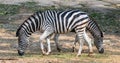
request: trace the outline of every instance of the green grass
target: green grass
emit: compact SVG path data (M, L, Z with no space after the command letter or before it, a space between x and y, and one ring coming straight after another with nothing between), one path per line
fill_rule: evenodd
M11 24L9 23L5 24L1 24L0 22L0 28L5 29L9 32L16 32L17 26L16 24Z
M22 56L18 56L18 58L25 59L34 59L34 58L42 60L50 60L50 62L53 61L55 61L57 58L57 63L80 63L78 62L83 63L104 63L100 60L104 59L109 58L109 55L103 54L96 54L92 57L88 57L87 54L88 53L83 53L80 57L76 57L76 53L71 53L73 52L69 53L65 53L63 52L58 55L57 54L55 55L49 54L51 55L46 56L39 54L41 55L37 54L39 55L27 54L25 55L21 57ZM53 62L53 63L54 63L55 62Z
M87 57L88 53L84 53L80 56L82 57L76 57L77 51L76 53L68 52L61 52L59 53L58 51L56 55L55 53L57 52L52 52L50 55L46 56L44 56L40 53L39 52L37 53L32 54L31 52L26 53L25 55L21 57L22 56L18 56L17 51L14 51L17 53L12 53L10 56L17 57L15 58L22 59L37 59L42 60L40 59L53 60L58 59L58 61L63 61L61 62L57 62L60 63L104 63L105 60L109 61L108 63L110 62L109 57L110 59L111 54L110 52L112 51L106 51L106 53L102 54L96 53L95 51L95 55L92 57ZM107 13L103 13L96 11L86 8L78 8L76 9L81 9L83 11L87 12L90 16L91 17L95 19L93 20L96 20L102 30L107 33L119 33L120 31L120 14L119 10L111 10L111 11ZM26 3L22 3L19 5L12 5L0 4L0 16L4 16L3 17L10 16L17 14L19 14L21 10L22 9L27 11L28 12L33 13L37 11L44 11L49 9L50 10L60 10L71 9L75 9L77 8L72 8L67 6L63 6L59 7L53 6L50 7L46 6L38 6L36 2L24 2ZM16 31L18 27L18 22L17 24L13 23L18 21L16 20L11 21L7 20L3 20L1 21L0 19L0 27L1 29L5 29L4 33L14 34L12 35L14 36L16 35L11 32L16 32ZM4 43L6 42L8 43L12 42L16 43L17 41L17 39L13 40L9 39L11 40L1 38L0 41ZM6 57L10 55L8 54L5 56L3 57ZM4 54L5 53L1 54L1 55L5 55ZM102 59L103 61L103 62L101 61ZM1 19L2 17L0 17Z
M99 59L102 58L100 59L107 58L110 56L107 54L101 54L97 53L90 57L89 58L88 53L84 53L79 57L76 56L77 53L74 53L70 52L72 53L68 52L67 53L61 52L62 53L57 52L60 54L53 54L47 55L37 54L33 54L27 53L23 56L17 56L20 58L34 58L32 57L39 58L47 58L56 59L54 58L63 59L71 59L75 58L84 59L89 59L93 58L95 59Z
M19 6L17 5L10 5L4 4L0 4L0 16L9 15L13 15L19 12Z

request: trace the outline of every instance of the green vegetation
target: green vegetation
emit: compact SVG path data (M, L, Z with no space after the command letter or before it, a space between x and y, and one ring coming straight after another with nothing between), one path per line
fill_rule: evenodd
M114 38L114 36L110 35L109 34L114 33L120 33L120 10L110 10L109 12L105 13L100 12L95 10L84 7L85 8L73 8L66 6L62 6L58 7L54 6L49 7L47 6L41 6L37 4L39 3L33 2L24 2L26 3L22 3L19 5L14 5L0 4L0 37L1 37L0 40L1 46L0 44L1 51L0 56L3 58L16 58L24 61L28 63L34 63L38 61L39 61L38 63L41 61L44 63L118 63L117 62L114 61L116 60L116 58L119 63L120 57L119 59L120 51L118 51L120 47L119 46L119 38L116 38L118 36L119 37L119 35L115 35L116 37ZM33 46L32 45L33 49L28 50L24 56L19 56L17 53L17 49L16 51L15 45L18 43L17 38L15 38L15 33L20 23L21 24L23 22L24 18L23 19L13 20L15 19L9 20L8 18L17 14L24 13L33 13L37 11L44 11L49 9L50 10L58 10L75 9L81 9L79 10L87 12L90 16L91 17L97 22L100 27L104 32L108 33L108 34L108 35L113 37L113 38L109 37L104 37L108 39L104 39L107 40L109 39L112 44L112 45L105 44L105 53L103 54L99 54L99 53L95 51L93 55L94 56L88 57L87 54L89 53L84 53L80 56L82 57L76 57L77 52L74 53L69 51L70 48L66 49L67 52L66 53L63 49L62 52L52 51L51 55L45 56L40 53L40 47ZM14 62L11 63L13 63L20 62L18 61ZM68 38L70 35L66 38L68 39L70 38ZM38 41L39 39L35 37ZM35 41L33 40L36 44L36 39ZM60 42L65 42L64 40ZM33 39L35 38L30 37ZM5 18L7 19L2 19ZM62 45L64 45L63 43ZM26 20L26 17L25 18ZM114 48L115 47L117 48Z
M7 5L3 4L0 4L0 16L9 15L17 14L19 10L19 7L21 6L15 5L9 5L5 4Z
M108 56L110 55L102 54L96 54L91 57L88 57L86 53L85 54L83 53L80 57L76 57L76 54L71 52L72 53L69 52L65 53L61 52L63 53L57 54L51 55L53 54L46 56L39 54L36 55L32 54L28 54L28 53L25 55L21 57L22 56L17 56L18 58L25 59L34 59L35 58L41 60L47 60L49 63L49 60L53 60L53 59L56 60L54 59L58 60L56 62L54 61L52 62L55 63L53 62L57 63L55 62L60 63L71 63L69 62L74 63L80 63L78 62L83 63L105 63L100 60L102 60L110 57ZM50 61L50 62L51 62L52 61Z
M102 29L104 32L109 32L116 33L120 32L119 27L120 29L120 23L119 25L120 21L120 18L119 20L120 14L119 16L120 12L116 10L113 10L113 11L106 13L106 14L98 12L94 12L90 13L90 16L94 18L94 20L96 20L97 21L99 25Z
M120 11L119 13L120 10L116 10L112 10L106 13L99 12L85 7L83 8L73 8L66 6L62 6L58 7L54 6L47 7L49 6L41 6L37 4L39 3L35 2L24 2L26 3L22 3L19 5L14 5L0 4L0 15L2 19L4 15L5 16L10 16L16 14L18 14L22 12L24 13L28 12L33 13L37 11L44 11L49 9L50 10L58 10L73 9L81 9L81 10L86 12L93 18L95 19L93 20L96 20L104 32L109 32L116 33L120 32L120 28L119 30L120 26L119 22L120 24L120 18L119 20L120 15Z

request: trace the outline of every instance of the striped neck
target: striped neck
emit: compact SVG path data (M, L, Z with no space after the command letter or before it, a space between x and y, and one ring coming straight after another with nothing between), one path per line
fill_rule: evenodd
M41 12L37 12L35 13L28 18L28 19L23 22L23 23L18 29L16 33L16 36L18 36L20 32L20 30L23 30L24 31L26 36L28 37L33 33L36 31L40 30L40 28L42 25L41 26L42 22L42 16Z
M101 30L96 22L97 21L89 21L87 29L88 29L94 38L96 38L103 37L103 34Z

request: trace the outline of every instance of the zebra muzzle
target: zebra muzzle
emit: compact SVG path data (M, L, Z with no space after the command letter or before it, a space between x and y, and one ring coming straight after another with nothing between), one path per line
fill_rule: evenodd
M101 48L99 51L99 53L102 53L100 54L104 53L104 48Z

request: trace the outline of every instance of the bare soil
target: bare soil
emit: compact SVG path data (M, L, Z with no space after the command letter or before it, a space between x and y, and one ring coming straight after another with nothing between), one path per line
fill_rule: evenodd
M62 34L59 39L59 43L62 50L63 51L59 52L56 49L55 44L53 40L51 40L51 44L52 52L50 55L46 56L42 55L41 52L39 45L39 37L41 34L39 32L35 33L31 36L30 43L30 44L27 50L26 49L26 54L23 56L22 57L17 54L17 37L15 37L15 33L18 26L20 24L24 21L24 19L22 20L12 21L8 23L3 23L3 25L1 25L0 32L0 63L119 63L120 57L120 34L104 34L104 43L105 53L103 54L99 54L94 45L93 44L94 51L93 56L89 57L86 55L88 55L87 51L87 47L86 44L83 48L84 52L82 53L81 57L76 57L76 56L78 49L79 44L78 46L77 44L76 50L77 51L73 53L72 50L72 45L74 41L75 34L74 33Z

